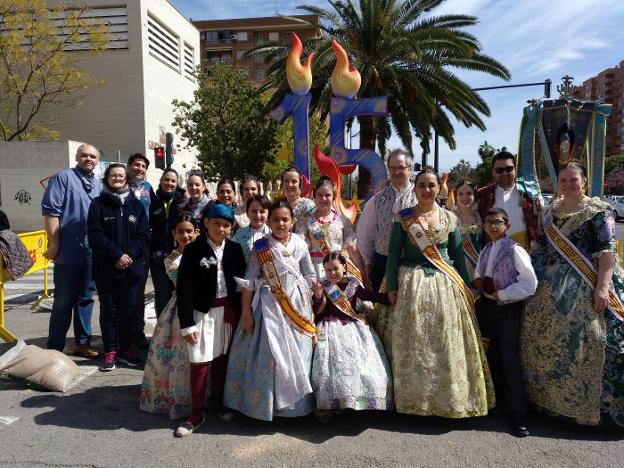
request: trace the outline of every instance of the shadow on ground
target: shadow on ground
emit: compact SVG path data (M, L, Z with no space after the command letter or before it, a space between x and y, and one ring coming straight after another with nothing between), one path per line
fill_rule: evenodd
M473 431L508 432L508 420L501 412L495 411L486 417L465 419L450 419L404 415L388 412L348 412L336 417L328 424L317 423L313 417L287 419L281 418L271 422L258 421L240 415L232 423L223 423L213 415L209 415L205 425L199 430L200 434L226 434L247 437L280 433L315 444L320 444L337 436L355 437L368 429L373 429L390 432L435 435L456 431ZM148 414L140 411L138 406L140 385L106 386L88 389L84 392L67 395L51 394L41 394L28 398L20 404L27 408L39 408L46 411L34 417L34 422L39 425L64 427L91 430L113 430L121 428L137 432L159 429L175 429L179 421L171 421L165 416ZM624 439L624 430L579 426L557 420L541 414L532 414L530 420L534 437L573 440L594 440L615 441Z

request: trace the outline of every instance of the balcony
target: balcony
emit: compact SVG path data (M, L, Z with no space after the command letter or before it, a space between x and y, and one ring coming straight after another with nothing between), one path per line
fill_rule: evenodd
M217 39L210 38L205 39L205 43L210 45L215 44L230 44L235 41L230 38L215 38Z
M233 61L231 57L207 57L206 60L205 64L208 66L213 66L217 64L218 63L223 63L231 65Z

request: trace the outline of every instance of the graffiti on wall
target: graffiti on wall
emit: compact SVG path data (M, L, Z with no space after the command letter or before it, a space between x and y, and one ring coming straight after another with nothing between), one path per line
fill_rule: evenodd
M32 197L30 193L28 191L24 190L19 190L15 195L14 200L16 201L21 205L27 204L30 205L31 203Z

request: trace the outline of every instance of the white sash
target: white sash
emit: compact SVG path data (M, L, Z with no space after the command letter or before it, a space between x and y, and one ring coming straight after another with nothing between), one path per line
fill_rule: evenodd
M598 274L594 266L558 228L553 221L545 229L545 233L550 243L557 251L575 270L581 277L593 290L598 282ZM622 302L611 285L608 295L608 302L607 307L619 321L624 321L624 306Z
M253 282L239 282L248 289L256 289L252 304L253 311L260 305L263 317L263 325L267 334L268 341L275 364L275 403L278 410L294 409L296 403L313 392L309 377L309 366L305 363L294 336L302 335L285 315L265 279L258 279ZM276 245L272 243L271 248L274 253L273 258L277 271L280 276L285 272L289 272L297 276L302 276L293 266L288 264L277 251ZM309 291L306 281L297 281L302 293Z

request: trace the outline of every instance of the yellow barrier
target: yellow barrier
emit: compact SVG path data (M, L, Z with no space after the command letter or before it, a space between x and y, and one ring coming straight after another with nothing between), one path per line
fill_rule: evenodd
M43 255L47 247L47 235L44 230L25 233L18 235L26 247L33 261L33 266L28 270L24 276L26 276L40 270L44 269L44 284L43 293L33 305L32 308L36 308L43 299L50 297L48 293L48 268L49 262ZM17 338L5 327L4 284L9 280L10 276L9 272L4 268L4 262L0 260L0 337L6 342L16 342Z

